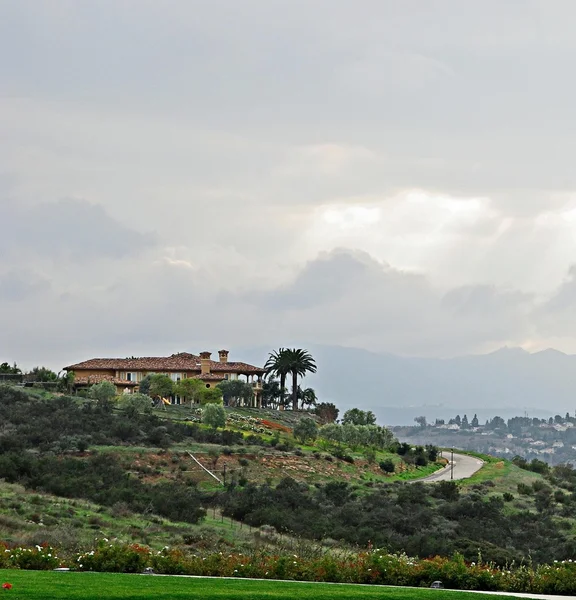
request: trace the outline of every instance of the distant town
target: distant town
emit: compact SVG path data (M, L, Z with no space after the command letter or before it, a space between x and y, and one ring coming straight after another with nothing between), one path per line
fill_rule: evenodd
M451 447L470 450L510 458L517 455L529 460L540 459L552 464L568 463L576 464L576 417L566 412L565 416L556 415L547 419L524 417L516 417L506 420L497 416L480 425L475 414L470 420L467 415L458 415L447 422L441 418L429 424L424 417L417 417L415 426L399 426L392 428L399 440L419 444L432 444L444 447Z

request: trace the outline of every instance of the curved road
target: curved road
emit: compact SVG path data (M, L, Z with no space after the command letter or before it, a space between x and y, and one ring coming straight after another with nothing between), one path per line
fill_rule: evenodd
M414 481L423 482L434 482L466 479L475 473L483 466L484 462L477 458L466 455L453 453L453 471L452 466L449 461L447 466L431 475ZM450 461L451 457L451 453L444 451L442 455Z

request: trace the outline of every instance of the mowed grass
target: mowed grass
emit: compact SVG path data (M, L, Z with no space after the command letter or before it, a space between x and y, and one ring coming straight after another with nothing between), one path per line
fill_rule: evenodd
M293 582L261 581L238 579L169 577L141 575L0 570L0 583L9 582L13 587L9 590L0 590L0 595L16 600L112 600L116 599L131 600L163 600L183 598L196 598L204 600L261 600L289 600L297 598L301 600L324 600L341 599L362 600L366 599L393 600L437 600L448 597L452 600L486 600L493 597L482 594L471 595L466 592L423 589L349 585L337 585ZM503 599L511 597L499 596Z

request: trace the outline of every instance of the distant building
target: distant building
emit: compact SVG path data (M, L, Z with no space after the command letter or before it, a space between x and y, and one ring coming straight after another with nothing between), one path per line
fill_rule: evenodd
M229 351L220 349L218 361L211 360L211 352L202 352L198 355L182 352L166 357L116 358L95 358L69 366L63 370L75 373L75 387L84 388L103 381L110 381L115 385L118 394L124 393L127 387L130 392L138 391L139 384L146 375L153 374L166 374L176 383L185 378L200 379L208 389L223 381L243 379L253 386L254 392L253 406L261 406L262 378L265 373L263 368L240 362L230 362L228 359ZM179 404L181 399L177 397L171 399L172 403Z

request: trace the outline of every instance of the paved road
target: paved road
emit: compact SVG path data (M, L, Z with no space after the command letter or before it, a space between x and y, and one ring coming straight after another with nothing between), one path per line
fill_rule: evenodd
M444 468L424 478L416 480L422 482L433 482L465 479L471 476L479 470L484 463L481 459L466 455L453 453L453 471L450 463ZM451 453L443 451L443 456L450 461L451 457Z

